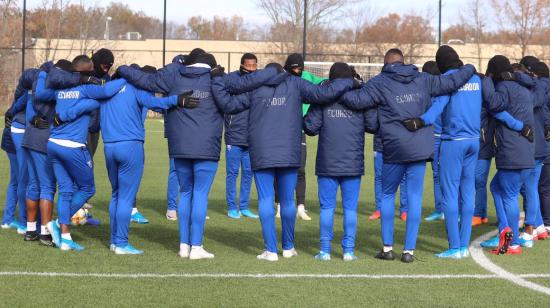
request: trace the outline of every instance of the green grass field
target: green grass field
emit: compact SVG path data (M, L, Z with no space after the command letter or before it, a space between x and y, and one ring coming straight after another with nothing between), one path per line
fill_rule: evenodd
M108 205L110 194L110 185L107 179L102 146L96 155L96 176L97 194L91 201L94 205L93 214L105 223L99 227L83 226L73 228L73 238L86 247L84 252L66 252L25 242L12 230L0 230L0 272L122 273L175 274L311 274L428 275L491 274L471 259L453 260L438 260L432 255L448 247L443 222L422 223L416 252L417 261L411 264L379 261L372 257L380 248L379 222L372 222L367 219L374 209L372 142L369 136L366 148L366 174L363 178L360 202L356 250L359 260L346 264L341 260L342 210L337 210L332 262L316 262L313 257L318 251L318 217L317 186L314 171L316 139L310 138L308 142L308 169L307 207L314 220L307 222L298 220L296 228L296 247L299 253L298 258L271 263L255 260L263 247L259 220L248 219L232 220L226 217L225 192L225 165L223 154L210 196L209 213L204 239L205 248L216 255L214 260L189 261L177 257L179 246L178 224L165 219L166 204L167 152L162 123L157 120L147 120L146 165L138 201L139 208L150 221L149 225L131 225L130 242L146 252L141 256L117 256L109 251ZM1 274L0 279L0 306L20 307L41 305L52 306L183 306L235 307L252 306L322 307L381 306L475 306L496 305L550 307L550 297L501 279L456 278L436 279L311 278L157 277L102 277L30 276ZM510 272L517 274L550 274L550 241L540 242L520 256L488 256L491 261ZM431 172L429 167L426 173L423 216L433 209ZM6 156L2 154L0 161L0 200L4 200L9 168ZM396 252L402 249L404 225L396 216ZM472 239L493 230L494 226L474 227ZM550 288L550 278L529 279ZM251 196L252 209L257 210L257 196L254 189ZM494 207L490 204L490 220L495 222Z

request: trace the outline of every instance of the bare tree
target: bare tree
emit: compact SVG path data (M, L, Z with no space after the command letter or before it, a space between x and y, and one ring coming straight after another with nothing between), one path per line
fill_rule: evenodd
M500 19L500 24L503 29L509 28L515 37L516 43L520 45L521 49L521 58L526 55L528 47L532 42L534 36L542 32L549 23L550 11L550 0L491 0L492 4Z
M267 15L271 21L271 35L270 39L277 42L276 50L281 53L296 52L302 44L302 35L304 16L304 0L257 0L257 4ZM332 21L342 13L342 9L351 4L358 1L353 0L309 0L306 25L309 30L308 33L312 33L316 29L321 29ZM321 45L315 49L324 47Z

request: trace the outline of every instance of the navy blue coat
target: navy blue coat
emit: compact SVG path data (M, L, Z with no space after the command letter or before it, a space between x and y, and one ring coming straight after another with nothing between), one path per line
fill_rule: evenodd
M203 67L185 66L179 63L172 63L154 74L145 73L139 70L126 66L121 66L118 71L128 82L147 91L169 95L177 95L190 90L194 91L194 96L202 99L199 107L192 109L179 108L169 110L166 116L166 132L168 140L169 154L171 158L219 160L223 127L223 113L214 100L211 93L211 84L210 69ZM257 87L276 74L276 69L267 69L241 77L227 80L235 86L240 86L246 91Z
M512 117L534 128L534 117L533 113L534 103L534 99L532 91L525 86L526 82L520 83L516 81L501 81L495 87L491 78L483 78L483 95L489 112L496 114L504 108ZM534 168L535 162L535 148L534 143L530 143L526 138L522 137L520 133L509 128L504 123L496 122L495 140L496 150L495 158L497 169L510 169L514 170ZM532 80L530 86L534 85Z
M235 114L224 114L224 126L225 130L224 135L225 144L244 147L248 147L248 124L249 111L248 109ZM235 71L225 76L225 78L240 78L241 75L239 71Z
M409 163L433 159L434 145L433 126L427 126L415 132L409 132L401 122L406 119L420 117L431 105L431 98L449 93L457 90L469 80L475 71L474 66L466 65L454 74L436 76L419 72L416 66L396 63L384 66L382 73L369 80L361 89L346 93L343 97L343 103L350 108L357 110L378 107L378 115L380 126L380 134L382 138L384 158L384 163Z
M546 78L535 79L535 85L532 90L534 93L535 100L534 104L535 136L535 158L537 159L544 160L550 153L550 147L545 138L545 126L548 126L549 118L548 106L550 103L550 99L548 95L550 88L550 79Z
M245 108L250 108L248 127L248 140L252 169L257 170L272 168L299 168L301 160L301 147L303 120L302 115L302 102L313 104L329 104L353 87L351 79L339 79L326 84L317 86L298 77L283 73L276 76L265 85L249 93L242 95L231 96L229 86L225 83L223 78L214 78L212 87L214 96L227 113L239 112ZM233 90L239 90L238 86Z
M14 95L14 99L12 105L8 110L10 112L14 115L14 121L24 126L26 125L26 110L27 104L32 98L32 92L33 84L40 70L32 68L33 69L26 69L20 77ZM24 101L19 99L28 92L30 96Z
M55 115L55 93L53 90L45 88L45 82L47 74L45 71L41 71L38 75L33 85L33 89L32 102L27 117L28 119L36 116L45 117L51 124ZM43 153L47 153L47 145L50 134L50 128L43 129L35 127L35 126L29 123L26 128L22 143L23 147Z
M369 125L369 121L373 123L372 119L368 120L369 111L356 111L349 109L337 101L335 103L325 106L314 106L310 107L304 119L304 132L310 136L319 135L316 160L316 175L328 177L351 176L360 176L364 175L364 153L365 131L373 129ZM373 121L377 122L376 117Z
M478 157L479 159L486 160L492 159L495 155L495 140L494 142L496 124L495 120L487 110L485 107L482 107L481 112L481 116L480 143L480 147Z

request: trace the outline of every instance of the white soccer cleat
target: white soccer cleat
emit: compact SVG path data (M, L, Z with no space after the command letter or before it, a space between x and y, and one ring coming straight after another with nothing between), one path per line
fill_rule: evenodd
M3 229L9 229L10 227L10 225L8 224L3 224L0 226L2 230Z
M189 258L190 250L190 246L188 244L180 243L180 249L178 255L182 258Z
M280 215L280 203L277 203L276 206L277 210L276 208L276 213L275 217L278 218L282 217Z
M109 249L110 251L115 252L116 248L117 247L113 244L110 244Z
M214 258L214 254L208 252L202 247L204 246L193 246L189 254L189 259L191 260L208 259L212 259Z
M273 262L278 261L278 254L276 253L270 252L266 250L261 254L257 256L258 261L259 260L263 260Z
M176 210L167 210L166 215L167 220L173 221L177 221L177 214Z
M305 211L305 207L303 204L299 204L297 210L297 216L301 219L306 221L310 221L311 219L312 218L308 215L306 209Z
M287 250L283 250L283 257L286 258L290 258L298 256L298 254L296 250L294 249L296 248L294 248Z

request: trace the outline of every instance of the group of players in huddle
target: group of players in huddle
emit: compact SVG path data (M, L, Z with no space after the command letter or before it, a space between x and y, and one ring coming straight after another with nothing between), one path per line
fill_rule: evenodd
M497 172L490 185L498 220L499 235L481 244L496 254L521 254L523 247L533 247L534 241L548 238L546 226L550 219L543 192L546 182L550 188L550 173L542 172L545 158L550 156L550 79L547 65L532 56L514 65L505 56L497 55L490 60L485 74L477 73L473 65L465 65L451 46L440 46L433 61L426 62L420 73L416 65L406 64L400 49L388 49L381 73L365 82L347 63L337 62L331 66L328 79L313 78L305 71L303 58L297 54L289 55L284 65L271 63L257 70L257 58L252 54L243 54L240 70L226 74L213 55L197 48L188 55L175 57L172 63L159 70L151 66L121 65L110 75L115 56L107 49L100 49L91 58L81 54L72 61L62 60L24 71L15 92L13 103L6 113L2 145L10 160L11 174L1 228L17 228L26 241L35 241L64 250L84 250L70 235L71 223L81 216L90 224L100 223L87 213L88 201L95 193L93 157L101 130L108 175L113 190L109 208L110 224L110 249L116 254L143 254L128 241L130 222L147 223L135 206L144 167L145 120L149 109L163 114L170 158L169 203L166 218L178 221L180 237L179 257L193 259L211 259L215 256L203 248L203 240L209 195L220 157L222 134L225 128L228 216L236 219L242 216L260 219L265 249L256 258L275 262L280 257L274 218L281 217L282 257L291 258L298 254L294 244L296 217L309 218L304 210L305 170L305 135L319 136L316 157L320 211L320 248L315 260L330 261L337 193L341 189L344 234L341 243L344 262L356 260L355 243L357 224L357 207L364 168L365 133L374 134L376 212L369 218L380 219L382 248L375 258L394 261L394 201L399 187L401 198L401 219L406 221L405 242L400 261L413 262L420 222L426 163L432 161L435 209L425 220L444 220L449 244L437 257L458 259L468 257L472 225L487 223L486 187L492 157L495 157ZM248 199L253 176L258 194L258 216L249 210ZM520 233L519 193L524 195L525 223ZM240 202L236 202L236 181L242 165ZM57 190L57 219L53 218L53 202ZM298 211L295 200L295 189L298 195Z

